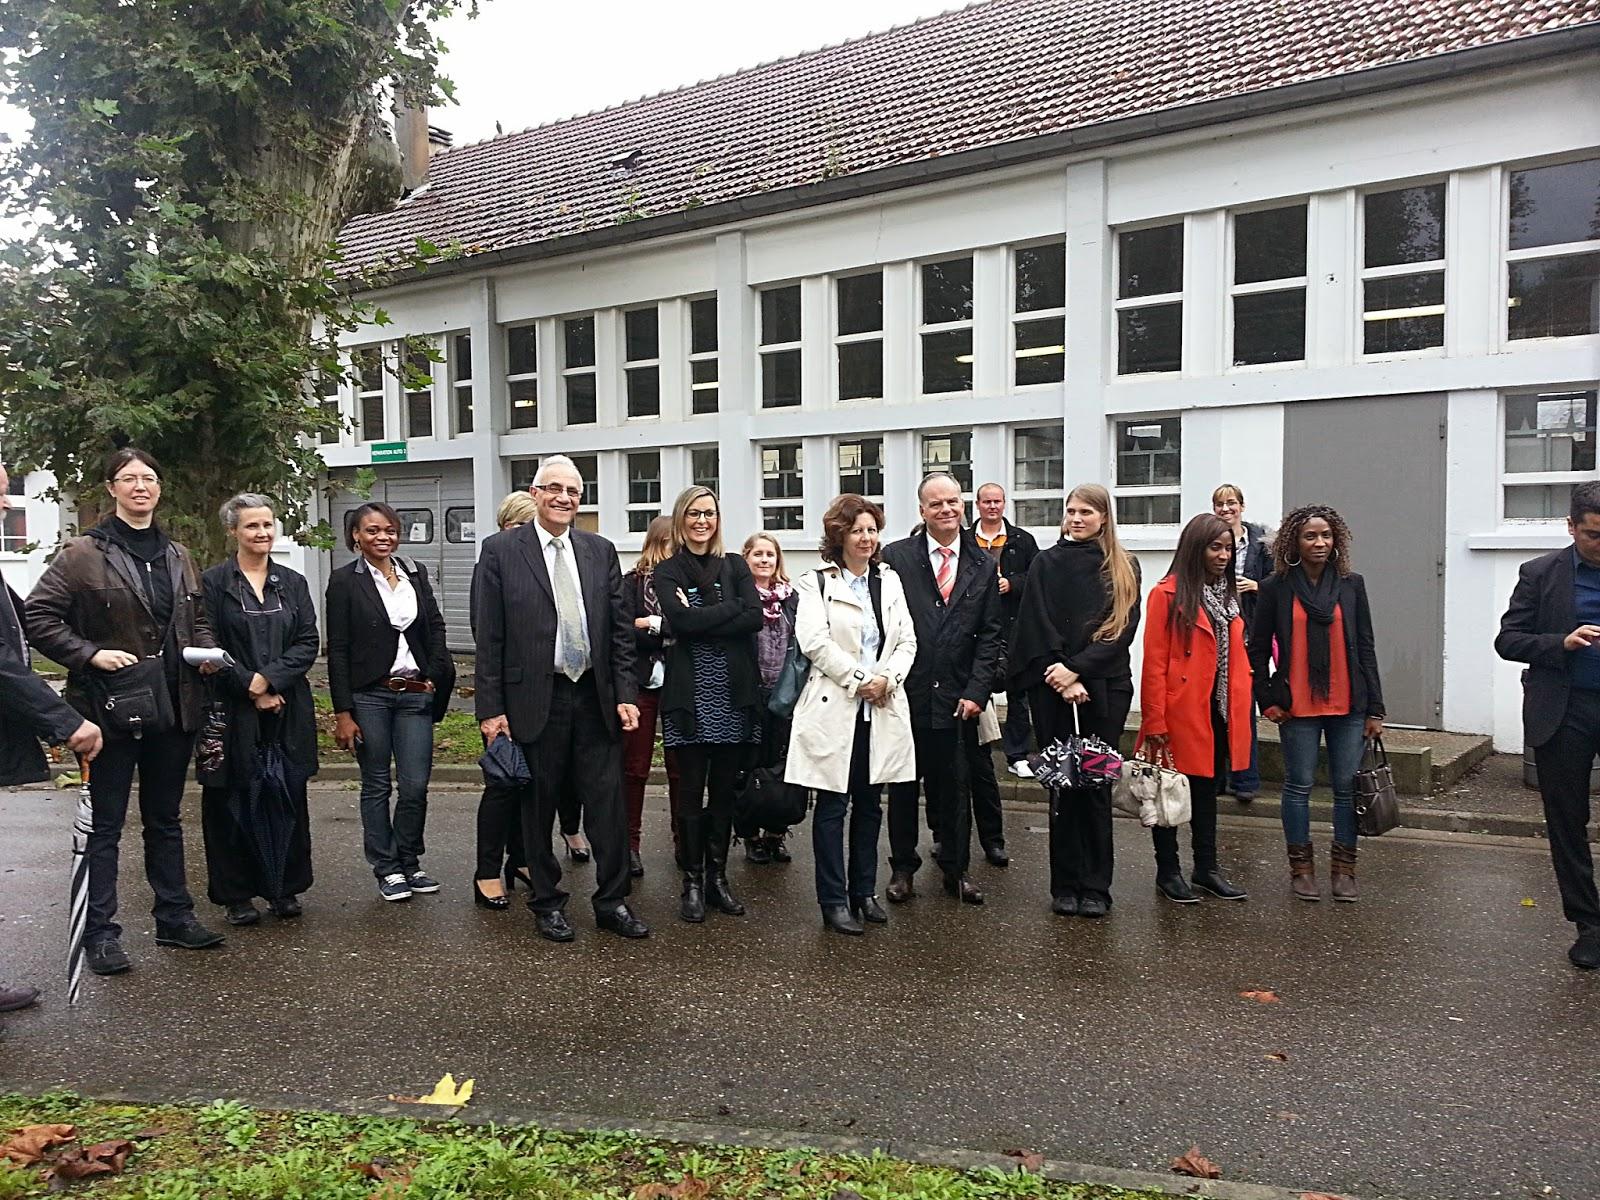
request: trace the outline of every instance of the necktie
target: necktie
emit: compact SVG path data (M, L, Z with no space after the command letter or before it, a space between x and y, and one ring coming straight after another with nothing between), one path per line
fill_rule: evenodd
M936 583L943 601L948 601L952 590L954 579L953 559L954 551L947 547L939 547L938 552L941 556L941 561L936 574Z
M552 582L556 602L558 621L556 652L556 665L571 681L576 682L590 666L590 649L582 621L579 596L566 556L566 538L553 538L551 544L555 552Z

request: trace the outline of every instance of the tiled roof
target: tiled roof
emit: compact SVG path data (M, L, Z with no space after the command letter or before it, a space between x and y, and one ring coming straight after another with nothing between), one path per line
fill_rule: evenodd
M510 250L624 223L1104 123L1488 45L1600 21L1600 0L1073 0L986 0L913 24L644 99L435 154L428 186L391 212L356 218L342 233L348 261L368 264L409 250L419 236L440 245L459 243L470 252ZM631 171L613 161L637 151Z

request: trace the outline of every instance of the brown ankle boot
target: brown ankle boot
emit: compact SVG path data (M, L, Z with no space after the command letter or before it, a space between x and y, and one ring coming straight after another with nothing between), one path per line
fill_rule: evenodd
M1334 843L1331 852L1331 892L1333 900L1352 902L1358 900L1358 891L1355 876L1355 869L1357 858L1357 846L1347 846Z
M1293 893L1297 898L1307 901L1319 901L1321 897L1315 874L1313 846L1310 842L1303 844L1289 844L1287 848L1291 871L1291 884Z

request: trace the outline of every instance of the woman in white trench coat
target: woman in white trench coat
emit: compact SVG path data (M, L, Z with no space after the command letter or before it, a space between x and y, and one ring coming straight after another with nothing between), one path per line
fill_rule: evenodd
M818 900L825 928L847 935L863 934L863 921L884 924L888 917L875 896L882 784L915 779L915 756L908 702L901 687L917 653L915 631L899 578L877 559L884 514L876 504L852 493L835 498L824 515L821 554L827 567L797 579L796 640L812 666L795 711L785 776L787 783L817 790L812 830ZM846 869L845 826L849 814L849 861Z

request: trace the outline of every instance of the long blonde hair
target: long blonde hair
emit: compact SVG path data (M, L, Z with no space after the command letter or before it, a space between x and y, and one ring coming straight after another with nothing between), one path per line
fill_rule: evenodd
M1133 609L1138 600L1139 584L1134 561L1118 538L1112 501L1108 491L1102 484L1079 484L1068 493L1067 502L1076 499L1083 501L1102 515L1103 523L1097 538L1103 552L1102 573L1110 583L1111 605L1107 615L1095 632L1094 641L1115 642L1126 630Z
M661 562L670 555L673 549L673 528L672 519L664 515L659 515L652 519L647 529L641 550L634 564L635 571L640 575L648 574Z
M765 542L773 547L775 554L775 572L773 578L775 582L790 583L790 578L787 572L783 551L774 535L766 532L757 532L748 536L743 545L741 553L747 560L751 551L758 543Z
M675 501L671 518L672 528L672 541L674 552L687 546L686 527L687 519L686 514L692 503L708 496L717 509L718 517L716 532L708 548L708 555L719 559L725 555L722 523L720 517L720 502L715 492L704 486L694 485L683 490Z

